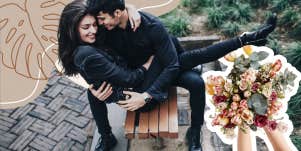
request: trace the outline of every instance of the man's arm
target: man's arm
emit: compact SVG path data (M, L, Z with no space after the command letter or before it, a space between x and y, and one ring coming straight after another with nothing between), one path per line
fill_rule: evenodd
M178 58L175 47L172 42L166 30L163 25L159 22L155 22L151 29L149 33L150 39L153 46L153 48L156 52L155 55L164 69L161 73L153 83L146 91L149 94L155 99L158 100L163 99L167 99L165 98L161 98L161 96L162 92L166 92L168 88L175 79L177 77L179 70L179 65Z

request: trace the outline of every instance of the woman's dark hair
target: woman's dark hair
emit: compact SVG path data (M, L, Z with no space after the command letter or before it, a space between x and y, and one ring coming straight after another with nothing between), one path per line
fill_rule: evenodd
M78 72L75 67L73 59L73 53L76 48L81 44L81 40L79 34L78 27L80 22L83 18L85 15L90 14L84 1L82 0L76 0L66 5L61 14L58 31L58 49L59 55L58 53L59 58L62 63L64 70L64 74L69 75L74 75L78 73Z
M114 11L118 9L123 10L125 9L125 5L124 0L87 0L87 4L90 11L94 13L92 14L98 14L101 10L103 13L107 13L113 17L114 17Z

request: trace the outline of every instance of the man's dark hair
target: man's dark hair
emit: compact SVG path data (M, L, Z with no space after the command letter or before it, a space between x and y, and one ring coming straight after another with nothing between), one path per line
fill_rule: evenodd
M108 13L110 15L114 17L114 11L118 9L123 10L125 9L125 5L124 0L87 0L87 4L90 11L94 14L97 15L101 10L104 13Z

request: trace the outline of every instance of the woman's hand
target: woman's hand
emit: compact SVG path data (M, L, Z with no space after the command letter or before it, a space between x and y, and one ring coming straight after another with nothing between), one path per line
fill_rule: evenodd
M144 65L143 63L143 67L147 69L148 70L151 64L154 57L153 54L147 61Z
M112 89L111 85L108 82L108 84L105 82L103 82L99 88L97 89L99 90L95 90L93 87L93 85L92 83L89 87L89 89L93 95L101 101L105 101L112 93L113 92Z
M127 12L128 10L129 19L131 26L131 28L133 29L134 33L140 25L141 21L141 17L139 13L135 7L134 5L128 4L126 6Z

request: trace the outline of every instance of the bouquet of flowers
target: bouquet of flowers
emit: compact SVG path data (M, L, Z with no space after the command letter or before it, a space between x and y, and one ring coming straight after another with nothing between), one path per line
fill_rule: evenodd
M212 71L206 72L203 76L206 82L206 102L210 109L206 112L205 117L207 124L212 131L218 132L218 135L223 138L233 138L236 134L234 130L239 127L242 130L249 128L255 131L259 128L267 126L271 130L279 129L280 131L287 132L289 125L283 121L287 107L287 103L291 96L295 94L298 88L300 79L300 73L293 67L289 64L283 56L279 55L274 56L273 51L266 47L246 46L231 53L220 59L220 61L228 66L225 72L217 71Z

